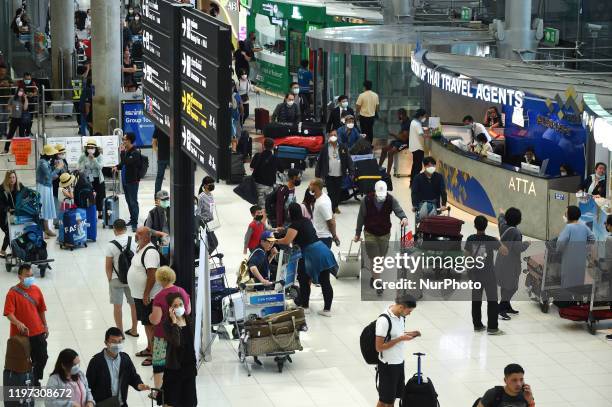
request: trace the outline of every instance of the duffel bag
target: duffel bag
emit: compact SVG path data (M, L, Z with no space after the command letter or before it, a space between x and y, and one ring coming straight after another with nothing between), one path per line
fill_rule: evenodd
M293 332L289 334L283 334L276 336L273 335L260 338L249 338L246 345L246 355L251 356L256 356L263 355L274 352L283 352L300 351L303 349L299 337L299 332Z
M257 338L273 335L286 334L293 331L305 330L306 322L303 308L297 308L299 309L285 311L277 313L261 318L257 318L246 322L245 327L250 337Z
M299 324L305 324L305 317L303 308L298 308L290 310L275 313L261 318L265 323L270 322L274 324L282 322L291 321L295 318L298 329L300 328Z

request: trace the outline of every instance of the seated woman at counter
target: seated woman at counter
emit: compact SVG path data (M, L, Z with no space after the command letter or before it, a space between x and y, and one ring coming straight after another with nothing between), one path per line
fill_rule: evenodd
M479 156L486 157L488 152L493 152L493 149L487 138L487 137L483 132L475 136L475 142L471 146L473 152Z
M496 106L491 106L487 111L484 118L484 125L491 131L497 128L502 128L501 116Z
M361 131L355 124L355 118L351 114L344 116L345 124L336 131L340 143L346 145L350 149L360 139L360 135Z
M572 176L574 175L574 172L570 165L566 163L564 163L560 165L560 170L559 172L561 177Z
M272 122L283 123L296 123L300 121L300 111L298 105L295 104L295 96L291 93L287 93L285 97L283 102L277 105L272 115L271 120Z
M536 158L535 151L533 147L527 147L523 156L521 160L521 163L525 163L537 166L541 166L542 162Z
M595 166L595 173L586 178L582 183L579 188L578 192L585 192L591 195L595 198L600 198L598 197L606 198L606 170L607 168L605 164L599 161Z

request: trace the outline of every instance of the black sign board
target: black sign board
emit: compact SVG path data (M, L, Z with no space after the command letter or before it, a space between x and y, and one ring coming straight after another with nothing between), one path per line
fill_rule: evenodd
M219 31L220 27L216 24L208 20L202 13L191 10L183 10L182 14L181 33L182 46L188 46L193 49L197 50L198 54L205 56L213 62L220 62L218 52L230 52L230 50L219 50Z
M220 104L229 102L230 76L230 72L228 67L220 66L201 56L187 47L182 47L181 52L182 77L183 81L189 83L195 89L214 102Z
M182 119L190 122L196 130L208 138L216 144L219 144L220 133L218 129L220 123L223 123L226 119L223 111L218 106L214 104L188 84L183 83L182 90L181 103ZM229 110L226 107L225 111Z
M151 62L148 58L143 61L143 82L144 88L156 93L165 100L172 100L172 81L170 73L167 69L158 64Z
M167 0L143 0L142 7L142 13L141 13L144 23L150 23L152 27L155 27L168 34L173 32L172 12L171 8L172 6Z
M194 128L189 121L183 120L181 126L181 148L198 164L203 167L208 174L214 178L218 177L217 168L219 150L218 146L206 138L201 136L202 133Z
M144 113L150 119L168 135L170 132L172 113L171 107L163 100L153 93L149 92L146 87L143 91Z
M145 61L146 60L150 62L155 61L167 68L171 68L171 62L173 59L172 41L169 36L158 31L153 28L145 26L143 29L142 41Z

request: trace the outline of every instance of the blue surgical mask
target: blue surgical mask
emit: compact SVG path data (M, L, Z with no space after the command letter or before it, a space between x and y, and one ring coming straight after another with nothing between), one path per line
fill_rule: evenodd
M33 276L32 276L25 278L23 281L23 285L28 288L32 286L35 282L35 277Z
M168 200L163 200L160 202L160 206L165 209L170 207L170 201Z
M74 365L71 367L70 374L74 376L79 374L80 370L80 366L77 364L78 365Z

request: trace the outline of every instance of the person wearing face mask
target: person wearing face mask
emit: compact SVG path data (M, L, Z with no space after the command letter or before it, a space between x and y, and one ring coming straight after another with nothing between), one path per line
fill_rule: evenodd
M141 21L141 17L139 13L135 13L133 19L130 23L129 21L128 27L132 36L135 36L142 35L143 26Z
M425 148L425 138L427 135L422 125L427 121L427 112L423 109L418 109L413 119L410 124L409 133L409 149L412 153L412 167L410 176L413 181L421 171Z
M237 87L240 97L242 101L243 109L243 113L241 117L241 125L245 125L244 124L249 115L249 105L250 95L260 93L253 86L248 78L248 72L243 69L239 70L239 77Z
M210 222L214 220L215 206L214 198L212 192L215 188L215 182L213 178L209 176L203 178L198 194L198 208L197 213L205 223Z
M277 105L272 115L271 120L272 122L281 123L285 123L294 124L300 121L300 110L298 106L295 102L295 95L292 93L287 93L285 97L283 102Z
M238 48L234 52L233 56L234 60L234 69L238 74L239 80L244 72L249 79L250 72L250 62L252 58L246 50L245 42L239 40L238 44Z
M287 173L288 179L285 185L283 185L276 189L274 214L267 213L271 226L276 227L283 227L288 226L290 220L288 216L288 209L290 204L296 202L296 189L301 183L301 174L296 168L290 168Z
M86 376L93 398L96 403L110 403L107 405L127 406L128 390L130 386L138 391L145 391L150 389L149 385L144 384L128 354L123 352L125 336L119 328L115 327L111 327L106 331L104 342L105 346L103 350L92 357L87 367Z
M95 139L91 138L87 140L87 141L82 154L78 161L78 167L79 173L87 179L92 185L95 192L95 202L98 213L98 217L101 218L104 200L106 196L104 178L102 170L103 168L101 151ZM95 136L101 136L101 133L96 133Z
M155 274L156 282L160 284L163 289L154 297L152 311L149 317L150 322L155 326L154 330L153 345L153 360L154 386L159 389L162 385L164 369L166 360L167 340L164 324L168 318L167 297L172 294L179 294L185 307L184 313L190 316L191 310L190 297L184 289L175 285L176 277L175 271L166 265L157 269Z
M64 168L62 162L56 162L55 158L57 154L57 150L51 145L45 145L36 169L36 173L37 191L39 192L42 206L41 215L46 238L57 236L49 227L49 222L56 218L56 202L53 195L53 180L59 178L60 171Z
M14 137L16 131L18 130L18 137L26 137L27 122L24 118L24 112L28 112L29 104L28 98L23 88L17 88L17 89L13 97L9 99L7 107L10 119L8 132L7 135L7 139L10 140ZM4 152L8 153L10 145L10 142L5 142Z
M562 177L573 176L574 174L574 172L572 168L569 164L565 163L564 163L560 165L559 174Z
M348 114L344 116L345 124L338 129L337 129L336 133L340 143L346 146L350 149L358 142L361 137L361 130L355 124L355 119L352 115Z
M521 159L521 163L525 163L537 166L541 166L542 162L536 158L535 152L534 148L530 146L531 147L527 147L523 156Z
M251 253L258 247L261 236L265 230L276 232L283 228L272 228L268 226L266 222L265 212L262 206L254 205L249 209L253 219L249 224L244 239L243 255L247 255L247 252Z
M296 82L291 82L289 89L289 93L293 94L295 98L295 103L298 107L299 111L298 114L301 120L309 116L310 109L310 105L308 100L305 96L300 93L300 85Z
M144 225L150 228L153 236L151 240L155 245L160 246L161 240L170 235L170 196L168 192L164 190L159 190L155 196L155 206L149 213Z
M332 206L333 213L340 213L338 208L342 194L342 185L344 177L353 172L353 163L348 148L345 144L339 143L337 136L332 134L321 150L315 168L315 177L320 178L325 180L325 184Z
M128 12L125 18L125 23L128 24L132 21L133 21L135 16L134 11L134 9L131 5L128 9Z
M381 180L376 182L375 187L375 191L368 194L361 202L356 225L356 231L354 239L356 243L360 241L362 230L364 231L364 236L365 250L368 258L371 263L375 257L385 257L387 253L389 245L391 226L391 213L394 213L397 218L399 218L402 226L408 226L408 221L407 216L397 200L387 190L387 183ZM375 281L380 280L382 275L381 273L375 273L372 269L372 276L370 280L370 287L375 288ZM378 287L376 290L378 295L382 295L383 289Z
M389 133L394 138L390 143L390 144L382 149L379 164L381 168L388 154L387 173L390 174L394 159L394 154L407 148L408 146L410 123L406 109L400 108L398 111L398 120L400 123L400 132L397 134Z
M60 161L63 165L63 168L60 170L58 178L53 180L53 194L57 203L56 210L59 214L61 200L59 198L59 188L60 178L62 174L69 172L69 167L68 163L66 159L66 151L64 146L60 144L57 144L54 146L58 153L56 157L54 166L57 166ZM59 219L56 219L55 223L56 229L59 223Z
M132 227L132 231L136 231L138 222L139 213L138 192L140 181L139 171L143 161L141 153L134 145L136 138L134 133L128 132L123 135L122 146L120 156L120 164L113 168L113 172L120 172L124 192L130 215L130 221L129 223Z
M349 115L354 116L354 111L349 105L348 97L346 95L342 95L338 97L337 105L332 111L329 116L326 126L326 131L329 133L333 131L336 131L340 128L345 125L345 116Z
M86 375L80 368L80 358L76 351L68 348L61 351L58 356L55 366L46 384L47 388L59 391L62 391L66 394L70 394L70 398L45 399L45 407L94 407L95 403Z
M579 221L581 214L581 210L576 206L571 205L567 207L565 215L563 217L566 224L559 236L555 247L556 251L562 255L561 262L561 287L568 288L579 286L583 286L585 281L586 260L589 250L591 249L595 239L593 232L583 223Z
M602 162L598 162L595 166L595 171L581 183L580 187L577 192L583 192L591 195L595 198L606 198L607 193L606 182L606 178L607 166Z
M196 377L197 373L194 347L193 326L192 319L186 312L187 307L180 293L171 293L166 296L166 308L168 312L168 317L163 325L168 344L166 352L166 362L164 372L164 382L162 388L166 405L171 406L197 406Z
M10 322L10 336L21 335L29 338L33 371L33 386L39 386L43 376L43 372L48 359L47 348L47 339L49 332L46 317L47 308L41 289L36 285L31 266L26 263L20 265L17 274L19 280L18 284L10 288L5 299L4 314Z
M16 172L12 170L10 170L5 173L4 180L1 185L0 190L0 228L4 233L5 235L0 253L0 258L6 258L6 250L10 243L9 224L9 219L11 214L14 213L17 197L23 187L23 186L18 180Z
M422 214L418 218L431 213L437 209L443 210L447 209L447 193L444 178L440 173L436 172L436 160L432 157L425 157L423 160L424 171L416 176L411 183L411 195L413 210L418 214ZM424 211L425 205L432 206Z
M488 141L486 136L484 133L480 133L475 137L475 141L472 145L472 151L476 154L483 157L487 157L487 153L493 152L492 146Z

